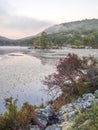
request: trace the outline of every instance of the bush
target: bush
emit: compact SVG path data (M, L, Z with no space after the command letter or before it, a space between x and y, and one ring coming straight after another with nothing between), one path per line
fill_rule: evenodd
M57 100L59 99L59 100L63 101L68 102L72 99L76 97L80 96L84 93L89 92L94 92L98 87L98 66L97 61L94 57L88 56L90 57L83 57L81 58L74 54L68 54L64 59L60 59L59 63L56 66L56 72L52 74L47 76L43 82L47 87L49 93L57 92L55 96L57 97L58 94L58 90L59 90L63 93L62 94Z
M35 107L31 105L27 104L29 103L24 103L23 107L20 109L18 109L17 104L17 99L13 100L13 99L11 96L10 98L6 98L5 100L5 104L7 111L3 114L5 115L1 115L0 118L0 130L20 130L18 129L24 130L28 130L29 124L29 122L31 119L35 114L34 109L35 111Z
M70 130L98 130L98 104L94 104L91 108L88 108L85 112L81 113L75 118L74 123L74 124Z

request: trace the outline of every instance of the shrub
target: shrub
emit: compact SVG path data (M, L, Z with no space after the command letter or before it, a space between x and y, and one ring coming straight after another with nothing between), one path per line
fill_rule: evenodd
M70 130L74 130L72 129L79 130L98 130L98 104L94 104L91 108L88 108L85 112L81 113L75 118L74 123L74 124Z
M35 114L34 110L35 110L34 106L27 104L29 103L24 103L23 107L20 109L17 107L17 99L14 100L11 96L10 98L6 98L5 100L5 104L7 111L3 114L5 115L0 116L0 130L20 130L18 129L24 130L28 130L29 124L30 119L34 116L35 116Z
M92 92L98 88L98 69L97 62L95 58L90 56L88 57L83 57L81 58L74 54L68 54L64 59L60 59L60 60L56 66L56 72L47 76L43 82L46 86L47 85L48 92L50 93L59 90L63 93L62 94L59 98L56 99L61 99L61 101L66 99L66 102L71 100L71 99L75 97L80 96L84 93L87 92ZM55 96L59 95L58 94L57 92Z

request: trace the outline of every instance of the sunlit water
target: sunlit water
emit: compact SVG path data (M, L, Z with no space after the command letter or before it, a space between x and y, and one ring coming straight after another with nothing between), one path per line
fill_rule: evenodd
M72 52L73 53L79 54L80 56L84 56L93 55L93 56L98 58L98 50L96 49L71 49L65 48L61 50L48 50L50 51L44 50L46 51L38 50L29 50L25 47L0 47L0 109L1 111L4 110L4 106L3 104L4 98L12 96L12 97L17 98L18 98L18 105L21 106L23 102L28 102L34 105L39 105L42 103L46 103L50 98L48 94L43 90L44 86L41 81L45 78L44 77L52 73L55 69L55 65L59 58L66 56L67 54Z

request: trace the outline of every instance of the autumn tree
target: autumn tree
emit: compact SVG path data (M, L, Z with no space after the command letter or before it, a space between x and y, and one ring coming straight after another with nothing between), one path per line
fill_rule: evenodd
M93 91L98 88L98 68L96 59L90 56L91 57L85 57L79 58L77 55L73 54L68 54L64 59L60 59L60 60L56 67L56 72L55 72L52 74L45 77L44 84L47 85L48 92L51 93L51 91L54 91L58 89L63 93L61 94L65 97L63 98L66 99L72 96L73 97L77 95L79 96L83 94L84 92L88 92ZM96 80L96 82L94 82L94 77Z

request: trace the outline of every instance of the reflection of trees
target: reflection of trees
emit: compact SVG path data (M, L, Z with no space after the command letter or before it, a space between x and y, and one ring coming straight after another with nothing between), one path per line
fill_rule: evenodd
M55 58L43 57L39 57L42 65L46 65L47 64L51 65L55 65L57 61L57 59Z
M46 49L37 49L39 50L35 50L37 51L32 55L38 58L39 60L40 58L41 63L44 65L48 64L53 65L55 65L58 59L59 58L57 58L51 55L54 53L54 52L50 50Z

